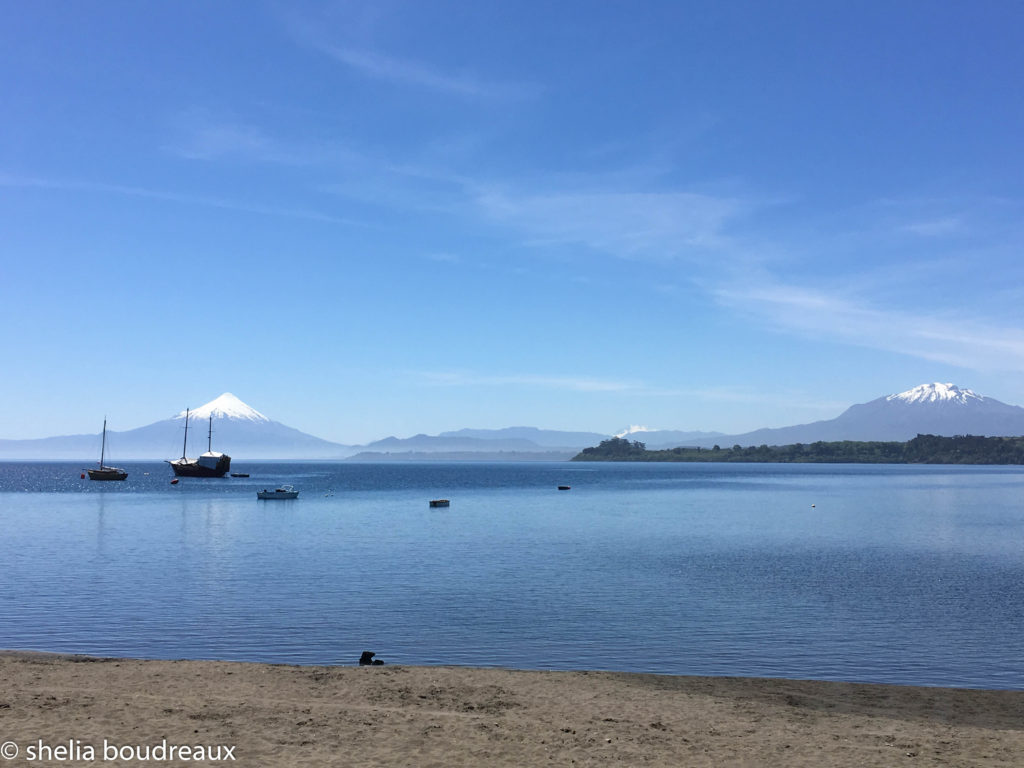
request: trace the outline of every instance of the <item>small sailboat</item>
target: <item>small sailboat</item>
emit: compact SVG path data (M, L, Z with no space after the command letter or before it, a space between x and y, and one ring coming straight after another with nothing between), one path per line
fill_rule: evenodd
M125 480L127 476L127 472L122 469L114 467L108 467L104 465L105 455L106 421L104 418L101 448L101 455L98 468L87 470L88 474L90 480L111 481L121 481Z

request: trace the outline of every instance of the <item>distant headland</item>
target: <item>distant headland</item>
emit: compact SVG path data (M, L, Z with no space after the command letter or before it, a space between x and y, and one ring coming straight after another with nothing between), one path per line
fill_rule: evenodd
M598 446L586 448L574 457L573 461L703 462L820 463L953 464L980 464L1003 465L1024 464L1024 437L1000 437L920 435L906 442L858 441L816 442L808 444L799 443L779 446L734 446L727 448L680 447L649 451L642 442L615 437L601 442Z

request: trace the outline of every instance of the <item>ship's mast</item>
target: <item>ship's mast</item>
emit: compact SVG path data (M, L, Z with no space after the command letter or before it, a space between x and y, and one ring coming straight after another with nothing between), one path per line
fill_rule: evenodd
M183 446L183 452L182 459L186 459L187 449L187 435L189 415L189 410L187 407L186 411L185 424L185 436Z
M212 451L212 411L209 417L208 447L208 453Z
M102 470L105 456L105 443L106 421L106 417L104 420L101 447L101 457L99 465Z

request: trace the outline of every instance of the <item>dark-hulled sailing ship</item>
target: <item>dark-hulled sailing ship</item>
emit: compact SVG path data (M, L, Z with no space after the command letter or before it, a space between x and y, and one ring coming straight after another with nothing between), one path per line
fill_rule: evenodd
M212 412L209 417L208 450L197 458L187 458L187 439L189 415L188 409L186 409L185 422L185 434L182 458L167 461L176 476L193 477L222 477L229 471L231 457L223 453L212 451Z

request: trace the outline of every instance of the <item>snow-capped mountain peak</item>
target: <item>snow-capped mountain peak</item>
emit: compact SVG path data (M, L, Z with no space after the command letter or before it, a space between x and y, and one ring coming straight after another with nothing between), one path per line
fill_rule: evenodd
M969 389L962 389L951 383L936 383L924 384L901 393L888 396L885 400L892 401L898 401L910 404L946 402L966 404L970 401L982 401L986 399Z
M269 418L245 403L231 393L225 393L198 408L189 410L189 419L205 419L211 416L216 419L223 418L255 422L270 422ZM187 412L183 411L175 416L176 419L183 419Z

